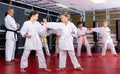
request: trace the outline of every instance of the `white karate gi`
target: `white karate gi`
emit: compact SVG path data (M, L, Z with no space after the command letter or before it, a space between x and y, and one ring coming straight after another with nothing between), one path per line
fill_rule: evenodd
M55 29L61 29L62 31L60 35L61 35L60 39L59 40L59 46L60 50L59 54L60 58L59 63L59 68L65 68L66 66L66 58L67 54L66 54L68 50L68 53L72 62L72 63L75 69L76 68L81 67L77 60L76 56L75 55L73 43L73 35L70 33L73 31L75 31L76 34L77 30L77 29L73 23L69 22L68 23L66 26L64 23L59 23L49 22L51 23L46 23L46 25L44 25L48 28Z
M79 29L79 27L76 34L78 46L77 51L77 56L81 56L81 51L82 43L82 39L85 38L85 45L87 49L87 54L88 56L92 56L90 46L86 36L86 33L90 33L89 32L86 27L82 27L82 29ZM79 38L77 37L80 36Z
M50 34L45 31L42 32L40 34L41 38L40 36L42 43L42 45L45 49L45 51L48 56L50 56L50 51L49 50L47 38L46 37ZM43 25L43 27L44 27L44 26Z
M109 44L109 46L111 50L112 54L116 55L116 53L112 39L110 35L110 30L107 26L106 28L104 27L100 27L98 28L93 28L92 31L100 33L101 38L102 36L103 44L105 46L103 46L101 55L104 56L105 56L107 47Z
M42 48L42 44L39 36L40 32L41 32L45 29L40 25L40 23L36 21L35 23L34 21L34 25L31 21L28 21L24 22L24 23L20 31L21 34L24 38L24 35L29 34L27 35L32 35L32 37L30 38L26 38L24 49L23 55L22 55L20 67L23 68L29 67L28 66L28 57L30 53L31 50L36 50L38 58L39 66L39 68L46 68L45 58L43 52Z
M15 54L16 44L17 38L17 34L15 38L14 32L8 31L6 33L6 38L5 51L5 60L8 61L14 60ZM5 27L8 29L16 31L17 29L17 25L14 18L12 16L8 15L7 15L4 20L5 20Z

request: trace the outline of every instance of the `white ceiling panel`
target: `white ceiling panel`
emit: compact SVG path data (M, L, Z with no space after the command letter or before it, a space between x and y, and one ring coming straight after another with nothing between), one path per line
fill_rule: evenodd
M105 9L112 8L116 8L120 7L120 0L106 0L106 3L95 4L89 0L55 0L53 1L59 2L73 8L80 10L88 11L91 10L96 10Z

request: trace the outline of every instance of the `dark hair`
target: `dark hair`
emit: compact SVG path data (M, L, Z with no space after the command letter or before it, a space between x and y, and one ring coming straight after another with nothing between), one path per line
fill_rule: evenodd
M47 19L48 18L43 18L42 21L43 23L43 19Z
M37 12L33 11L29 14L29 15L27 20L31 20L29 19L34 15L39 14Z
M9 13L5 12L5 16L7 16L7 14Z
M79 21L78 23L77 21L77 26L81 24L83 24L83 22Z
M68 17L69 21L70 19L70 14L69 16L68 12L64 11L66 12L64 12L59 15L62 15L66 17Z
M8 12L6 12L12 9L13 10L15 9L12 7L8 7L7 11L5 12L5 16L7 16Z

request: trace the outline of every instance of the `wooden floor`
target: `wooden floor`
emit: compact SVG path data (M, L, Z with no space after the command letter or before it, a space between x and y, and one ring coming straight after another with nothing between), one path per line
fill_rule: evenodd
M28 71L24 73L21 73L20 70L20 56L17 56L18 61L13 61L11 65L7 65L6 66L4 57L0 57L0 74L119 74L120 72L120 55L119 53L119 57L115 57L110 54L112 53L107 53L106 57L100 57L100 53L93 53L93 57L88 57L87 58L86 53L82 53L82 57L77 57L79 62L85 70L83 71L75 71L73 68L73 66L71 62L69 57L67 57L67 65L66 70L58 71L56 71L56 69L58 66L58 62L59 58L54 56L53 53L51 57L46 57L46 61L49 68L52 69L52 72L46 72L42 70L38 69L38 65L37 58L36 56L29 56L29 66L26 70Z

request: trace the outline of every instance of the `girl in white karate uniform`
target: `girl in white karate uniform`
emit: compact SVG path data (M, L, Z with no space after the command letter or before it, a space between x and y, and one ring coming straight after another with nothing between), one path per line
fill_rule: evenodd
M87 33L90 33L89 29L88 31L86 27L83 27L83 26L82 22L78 22L77 25L78 25L78 29L76 35L78 45L77 52L77 56L81 56L81 49L82 45L85 45L87 49L87 54L90 58L92 56L90 46L86 36Z
M45 31L41 32L40 34L41 38L40 36L42 43L42 45L45 49L46 55L49 56L50 56L50 53L48 45L47 36L50 34ZM41 22L41 25L47 30L44 26L44 24L42 23L47 22L47 19L43 18L43 22Z
M74 67L74 69L80 70L84 70L79 63L75 55L73 43L73 35L76 36L74 35L77 31L77 29L73 23L69 21L69 16L67 12L65 12L60 15L61 19L62 22L57 23L53 22L48 23L47 22L45 26L48 28L55 29L61 29L62 31L60 35L61 35L59 39L59 46L60 50L59 55L59 68L56 70L62 70L66 67L66 63L67 53L67 51L69 55L71 60Z
M16 20L12 17L14 14L14 10L11 6L10 9L9 7L7 13L8 13L4 20L5 20L5 27L7 28L6 37L5 51L5 55L6 59L5 57L6 63L7 64L11 64L11 61L16 59L14 58L15 56L16 43L17 39L16 30L17 30L19 26L15 21Z
M24 22L23 26L20 31L20 32L23 38L24 36L26 39L25 43L24 50L21 60L20 66L21 70L21 72L25 72L25 68L29 67L28 66L28 57L30 53L31 50L36 50L38 58L39 68L41 68L45 70L46 71L51 71L51 70L47 68L44 55L43 53L41 39L40 41L39 34L39 33L43 31L44 29L37 20L38 18L38 13L36 12L31 12L29 18L29 20L25 22Z
M42 42L42 46L46 49L45 50L47 56L50 56L50 50L49 52L48 42L46 37L48 36L45 32L41 32L40 34L40 38Z
M110 33L111 32L109 28L107 27L107 23L108 22L104 21L102 27L97 28L93 28L91 29L92 31L100 33L100 35L102 38L103 42L103 46L101 55L104 56L106 55L107 46L109 45L110 48L112 53L114 56L118 56L115 50L114 46Z

